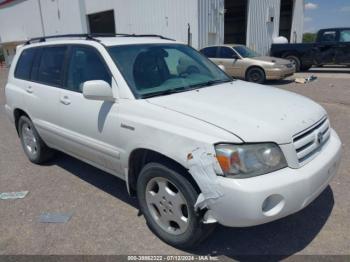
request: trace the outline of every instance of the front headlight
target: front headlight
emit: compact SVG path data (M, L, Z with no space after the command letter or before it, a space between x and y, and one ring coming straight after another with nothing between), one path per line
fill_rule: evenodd
M245 178L262 175L268 173L287 167L286 160L279 146L273 143L262 143L260 144L244 144L240 145L226 144L219 144L215 146L216 153L216 157L225 176L237 178Z

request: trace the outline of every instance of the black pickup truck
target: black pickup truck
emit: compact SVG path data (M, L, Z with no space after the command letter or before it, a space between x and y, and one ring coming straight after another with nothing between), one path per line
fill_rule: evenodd
M289 59L295 66L297 71L306 71L314 65L318 66L329 65L343 65L350 66L350 28L331 28L329 29L323 29L318 32L316 42L312 43L290 44L273 44L270 52L271 56Z

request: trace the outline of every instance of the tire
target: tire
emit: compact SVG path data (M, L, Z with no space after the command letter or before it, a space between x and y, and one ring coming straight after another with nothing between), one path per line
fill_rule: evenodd
M286 59L293 63L295 67L296 71L296 72L300 72L301 67L301 63L299 58L295 56L289 55L291 56L286 56L285 59Z
M161 164L155 163L148 163L142 170L137 181L137 195L140 209L145 218L150 229L161 239L165 242L173 246L184 249L192 248L197 245L207 237L215 228L215 224L202 224L201 217L194 209L198 194L190 182L180 174L173 170Z
M246 81L252 82L254 83L263 84L266 80L266 76L264 70L258 67L253 67L249 69L248 70L246 74Z
M34 126L32 122L29 118L25 116L21 116L18 122L18 131L23 149L25 153L30 161L36 164L41 164L47 161L53 157L54 151L48 147L40 137Z

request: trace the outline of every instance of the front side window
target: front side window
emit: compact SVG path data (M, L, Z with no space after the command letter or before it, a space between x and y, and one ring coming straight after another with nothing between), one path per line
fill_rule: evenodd
M54 86L60 86L62 83L62 72L64 60L67 48L66 46L57 46L53 47L45 47L42 54L39 68L38 73L38 81L41 83Z
M15 72L15 77L21 79L26 80L30 80L31 76L31 71L35 55L36 50L32 48L30 49L26 49L22 52L17 64Z
M67 81L67 89L78 92L82 92L82 84L87 81L96 80L101 80L105 81L111 85L111 76L108 71L102 59L98 54L93 48L85 47L73 47L71 54L68 68Z
M221 47L219 53L219 58L227 59L231 59L235 57L236 55L235 53L231 48L227 47Z
M204 87L218 83L231 81L232 79L223 72L214 64L195 50L185 45L177 44L143 44L141 45L115 46L109 48L109 52L117 66L121 72L136 96L140 98L144 98L153 96L164 95L176 92L182 92L201 87Z
M350 42L350 30L342 30L340 33L340 37L339 41L342 42Z
M261 55L249 48L245 46L235 46L234 48L235 50L241 57L246 58L252 58L261 56Z

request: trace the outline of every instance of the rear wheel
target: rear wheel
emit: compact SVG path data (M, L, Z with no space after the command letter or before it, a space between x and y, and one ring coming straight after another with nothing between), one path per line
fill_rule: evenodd
M296 72L299 72L301 68L301 63L299 58L295 56L287 56L284 58L288 60L295 66Z
M137 194L140 208L151 230L161 239L170 245L182 248L190 248L200 243L207 236L211 233L215 225L206 225L201 222L201 216L195 212L194 207L198 194L190 182L180 174L175 171L170 169L163 165L156 163L149 163L142 169L137 182Z
M53 155L53 150L48 147L40 137L35 128L32 122L29 118L25 116L21 116L18 122L18 129L21 142L24 151L30 161L34 163L39 164L43 163L49 160Z
M248 70L246 74L246 80L250 82L261 84L265 82L266 81L266 77L265 73L263 69L257 67L253 67Z

